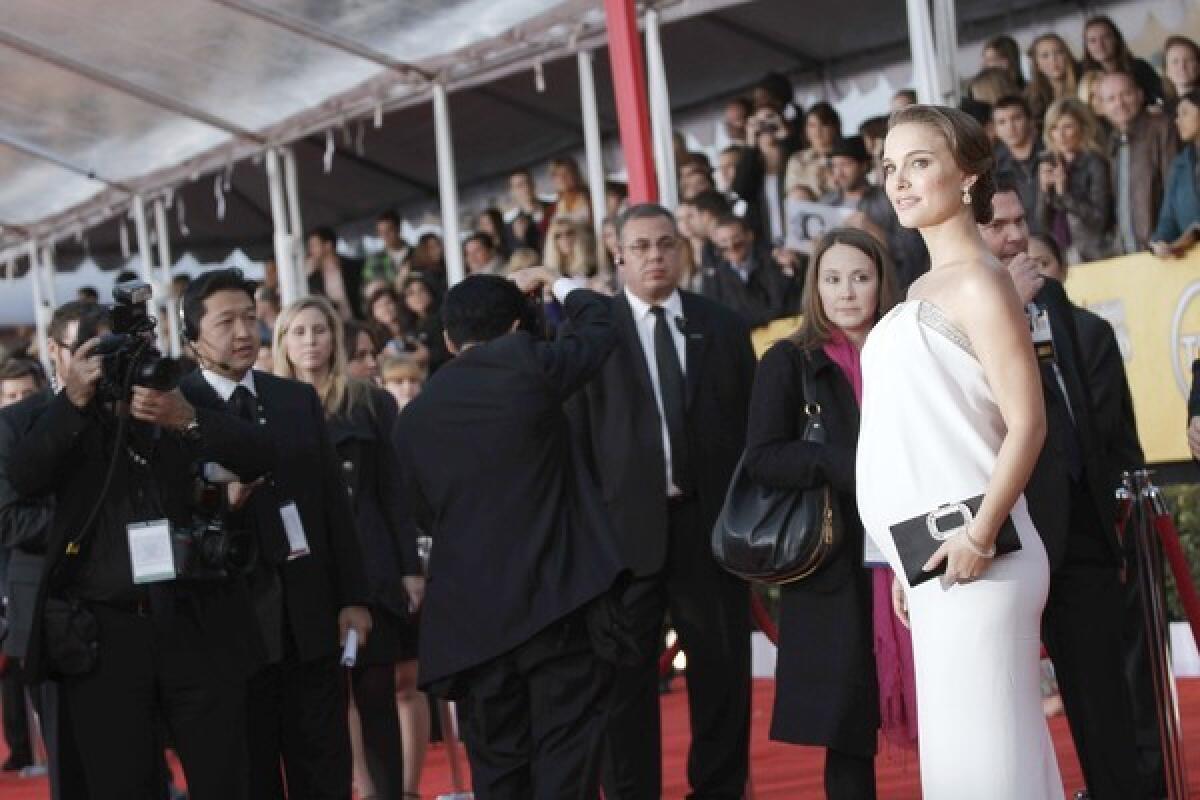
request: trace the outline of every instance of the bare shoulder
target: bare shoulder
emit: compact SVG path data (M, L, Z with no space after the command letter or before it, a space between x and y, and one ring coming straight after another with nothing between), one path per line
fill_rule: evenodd
M993 259L975 258L947 264L922 278L924 284L919 287L915 283L909 297L916 299L923 299L936 305L962 326L978 316L984 308L1007 304L1015 292L1011 279L1003 266Z

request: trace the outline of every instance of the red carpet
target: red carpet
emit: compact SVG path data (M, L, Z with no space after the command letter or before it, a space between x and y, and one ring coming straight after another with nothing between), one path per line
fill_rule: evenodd
M755 800L819 800L824 796L821 788L823 755L819 749L787 746L771 742L767 739L774 682L760 679L755 686L752 740L752 778ZM687 711L682 681L676 681L677 690L663 698L664 756L664 798L682 798L686 790L685 768L688 739ZM1182 679L1179 684L1191 796L1200 798L1200 679ZM920 797L915 754L883 754L878 761L879 796L888 800L915 800ZM1050 722L1068 795L1083 785L1065 719L1059 715ZM446 750L438 746L431 749L422 783L422 797L430 798L452 790ZM48 796L45 779L21 779L7 774L0 777L0 799L5 800L45 800Z

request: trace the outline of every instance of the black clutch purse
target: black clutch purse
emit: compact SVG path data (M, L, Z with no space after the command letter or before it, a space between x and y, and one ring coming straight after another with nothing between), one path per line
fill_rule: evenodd
M726 570L745 579L770 584L789 583L813 574L827 563L840 546L843 539L841 520L831 488L826 485L801 490L764 487L751 479L745 468L743 455L736 467L721 511L713 529L711 546L714 559ZM802 440L824 444L827 438L820 407L815 401L806 356L801 367L806 420Z
M943 505L932 511L889 527L909 584L914 587L944 573L946 567L945 560L933 571L924 571L923 567L946 539L958 533L972 521L984 498L982 494L960 502ZM1012 520L1009 516L1004 522L995 541L996 557L1022 549L1020 540Z

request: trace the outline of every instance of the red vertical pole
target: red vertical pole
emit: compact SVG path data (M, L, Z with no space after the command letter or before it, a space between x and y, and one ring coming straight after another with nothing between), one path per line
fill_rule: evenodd
M605 0L610 60L621 144L627 166L629 203L658 202L658 192L651 139L642 44L638 29L635 0Z

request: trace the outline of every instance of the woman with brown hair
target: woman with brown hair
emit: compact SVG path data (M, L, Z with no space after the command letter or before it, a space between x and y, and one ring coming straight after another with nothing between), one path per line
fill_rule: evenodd
M1155 70L1148 62L1133 55L1119 29L1109 17L1101 15L1088 19L1083 30L1083 43L1084 51L1082 67L1083 71L1098 70L1104 73L1121 72L1131 76L1143 92L1145 105L1149 106L1161 103L1163 99L1163 82Z
M550 172L557 194L557 198L553 207L553 217L588 223L591 218L591 210L589 196L577 163L572 157L554 158L550 163Z
M1173 109L1175 104L1187 93L1200 87L1200 48L1195 41L1188 37L1180 35L1172 35L1165 40L1163 48L1164 70L1164 78L1163 85L1169 107Z
M275 326L274 359L276 375L305 382L314 387L328 418L330 435L342 464L347 492L351 498L368 584L366 591L374 624L370 638L360 650L350 674L351 691L361 720L363 753L375 797L381 800L402 800L404 793L403 766L399 758L401 739L396 703L395 664L415 658L415 641L409 616L417 611L424 594L424 580L416 550L415 529L401 502L402 486L391 436L397 414L396 403L388 392L348 378L342 324L329 301L319 296L300 299L283 310Z
M1006 71L1010 82L1019 89L1024 90L1026 83L1021 67L1021 56L1018 44L1014 38L1008 35L999 35L990 39L985 43L982 53L982 68L1000 68Z
M1077 98L1064 98L1053 103L1046 113L1043 134L1046 150L1039 165L1038 215L1043 230L1051 232L1072 263L1101 260L1113 254L1111 237L1113 197L1108 163L1101 150L1099 124L1090 110Z
M1026 89L1027 97L1036 118L1040 121L1048 108L1056 99L1076 96L1081 71L1065 40L1056 33L1046 33L1035 38L1027 52L1034 66L1032 78Z
M862 352L863 400L856 464L857 505L869 539L895 571L893 599L896 614L909 625L913 641L918 712L921 781L925 800L1060 800L1063 786L1042 709L1040 681L1041 619L1048 593L1049 565L1045 547L1029 515L1023 494L1044 441L1046 424L1040 376L1023 308L1007 269L989 252L978 227L992 220L993 158L991 145L980 123L957 109L917 105L892 114L884 152L885 189L902 226L918 229L928 248L932 268L911 285L907 299L875 325ZM912 554L933 550L926 560Z
M816 245L803 289L803 323L795 335L770 347L758 366L750 406L745 462L748 475L762 486L797 491L827 484L833 489L845 539L825 567L807 578L781 586L776 691L770 736L777 741L826 747L825 794L831 800L871 800L876 796L874 759L881 716L885 735L908 748L916 741L911 645L906 631L891 614L891 570L863 567L864 534L855 501L855 457L862 383L859 353L871 329L895 304L898 292L892 265L883 245L867 232L852 228L837 228L824 235ZM807 408L818 406L827 437L822 445L803 440ZM805 393L806 377L813 395Z
M785 194L799 187L807 187L817 198L834 188L830 164L834 146L842 139L841 117L828 102L820 102L813 105L805 114L805 136L809 146L791 155L787 162L784 184Z

